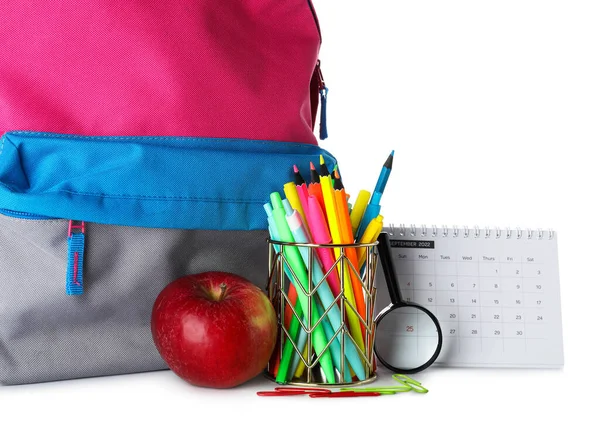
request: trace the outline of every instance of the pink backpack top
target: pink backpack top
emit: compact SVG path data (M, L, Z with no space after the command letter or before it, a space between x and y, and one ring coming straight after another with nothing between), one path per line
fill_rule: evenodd
M23 130L90 135L162 135L275 140L317 144L313 133L320 82L317 60L320 43L319 26L310 0L181 0L174 2L148 0L119 2L104 0L68 0L28 3L21 0L4 0L0 32L0 134L10 130Z

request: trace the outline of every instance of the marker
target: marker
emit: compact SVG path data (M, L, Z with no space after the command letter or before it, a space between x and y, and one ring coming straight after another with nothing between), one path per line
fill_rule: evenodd
M328 350L326 336L322 324L317 322L317 315L308 314L315 310L316 313L315 301L313 297L309 298L306 294L309 293L308 275L300 253L297 247L287 245L284 249L284 255L291 269L296 277L291 280L296 284L299 283L301 287L296 286L298 293L298 298L305 318L310 318L309 323L313 327L312 338L312 345L317 353L320 357L319 362L326 378L326 382L331 383L335 383L335 378L333 365L331 355ZM281 197L278 192L274 192L270 195L273 212L273 218L281 241L292 243L295 241L287 223L285 211ZM286 382L293 349L293 345L288 338L285 345L277 381L279 382L283 370L285 370L284 376Z
M330 175L322 155L321 154L320 161L320 174L319 174L322 192L325 208L324 212L326 215L330 232L334 243L341 244L341 236L339 230L339 223L337 214L333 188ZM339 256L339 247L333 250L337 250L336 257Z
M286 327L290 336L295 340L299 340L303 339L303 335L306 336L306 330L300 324L298 317L303 318L302 310L298 302L292 302L296 315L292 313L290 319L290 323ZM273 210L270 203L262 205L267 215L269 233L272 239L276 241L280 241L280 237L273 216ZM291 360L291 355L286 358L286 364L282 370L281 365L282 358L277 358L274 374L277 382L284 383L288 380L289 364ZM293 283L294 279L290 271L289 267L285 264L284 269L292 287L294 287ZM286 339L283 353L289 352L288 346L293 351L290 340ZM273 245L277 253L280 253L281 245ZM290 303L286 302L286 313ZM284 334L278 333L282 338ZM304 320L304 324L306 327L306 321ZM275 352L279 354L281 352ZM280 341L278 344L281 345Z
M286 306L284 314L284 323L285 327L289 330L291 323L293 315L292 310L289 303L286 302ZM290 283L288 290L287 296L292 306L295 306L297 303L297 292L294 284Z
M353 236L357 240L356 235L361 221L363 217L371 195L368 191L364 190L360 190L355 202L350 216L351 220L352 230Z
M341 314L330 288L326 282L320 283L324 277L323 271L320 263L315 255L313 255L312 261L312 281L316 287L318 284L317 293L325 310L331 306L326 317L331 323L330 333L327 332L327 326L323 320L325 330L329 340L335 336L333 329L338 329L341 325ZM311 239L297 211L286 210L287 214L286 218L296 243L309 243ZM351 340L346 336L344 340L345 352L348 361L354 370L359 379L364 380L366 375L360 356ZM341 373L341 360L340 356L341 352L339 333L336 338L331 343L331 350L335 365ZM304 247L300 247L299 249L306 267L309 268L310 256L308 248ZM346 364L345 374L349 372L349 366ZM322 314L324 310L320 310Z
M291 361L291 354L287 355L294 348L288 338L286 340L282 354L277 367L278 369L275 373L277 383L286 383L288 379L289 369L289 364ZM303 320L304 326L301 327L298 318L303 318L302 308L297 301L294 306L296 315L292 314L289 326L287 329L290 336L294 341L302 339L302 334L306 335L306 320ZM270 202L263 205L267 216L271 238L277 241L281 241L273 215L273 210ZM284 265L284 270L291 284L293 284L294 279L292 274L288 265ZM281 245L273 245L277 253L281 252ZM284 360L283 354L286 354L284 368L281 367L281 361ZM286 307L290 306L286 301Z
M328 223L332 239L334 244L343 244L341 234L334 193L329 172L322 156L320 158L320 177L321 187L325 204ZM352 283L348 268L346 262L342 261L344 265L340 265L338 269L340 273L340 279L343 285L344 294L350 305L346 308L350 331L352 336L363 352L365 349L360 319L353 309L357 309ZM339 247L335 247L334 252L336 259L339 259L341 254Z
M298 320L293 315L291 306L293 306L299 316L302 317L302 313L299 304L297 304L297 295L294 284L290 283L287 295L291 303L285 302L284 323L286 329L295 339L299 326ZM274 351L269 362L269 373L275 378L279 370L281 360L280 355L281 351ZM278 236L274 231L274 224L272 215L268 216L268 230L272 239L276 239ZM277 333L277 340L275 349L279 349L281 345L282 333ZM291 331L291 326L292 316L296 321L296 327L293 333ZM270 203L267 203L265 209L267 212L272 214L272 208L270 207ZM273 244L274 249L279 253L281 248L279 245ZM292 281L287 265L284 269L289 278Z
M359 227L357 231L357 238L362 238L364 234L367 227L371 221L379 215L381 207L380 202L383 195L379 192L375 191L372 196L370 202L367 206Z
M336 206L340 228L341 241L346 244L350 244L354 243L352 232L350 217L347 204L347 199L344 187L338 172L335 171L334 176L336 177L334 194L336 202ZM357 273L361 272L358 265L357 248L345 248L345 252L352 266L356 271L355 273L349 266L348 270L350 274L357 310L362 320L360 324L363 336L366 338L365 321L366 323L366 306L363 292L363 288L361 280Z
M371 243L375 241L381 232L383 228L383 215L379 215L370 222L359 242L362 243ZM366 252L365 248L360 248L358 252L358 256L359 266L361 270L365 263L366 259Z
M308 225L313 238L316 244L330 244L332 241L325 216L315 196L308 196ZM326 272L333 268L335 263L334 253L332 248L319 247L316 250ZM327 281L336 298L341 291L339 276L335 267L327 276Z
M306 219L306 217L302 203L298 193L296 184L293 182L289 182L284 184L284 192L287 199L290 203L293 208L299 212L303 219Z
M293 378L300 378L303 374L305 370L306 366L304 363L300 364L300 357L296 351L291 365L293 367L297 367L294 373ZM308 360L308 347L305 343L302 353L303 360ZM318 307L319 315L322 316L321 312ZM326 329L326 335L327 333L327 327Z

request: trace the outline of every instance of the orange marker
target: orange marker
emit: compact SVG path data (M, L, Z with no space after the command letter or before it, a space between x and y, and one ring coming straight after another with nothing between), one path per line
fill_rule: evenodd
M293 313L290 304L286 302L285 310L284 315L284 323L286 330L289 330L292 317ZM288 292L288 297L292 305L295 305L297 300L297 292L294 284L290 284Z
M340 228L340 235L343 243L350 244L354 243L352 232L352 228L346 194L337 169L334 173L336 178L334 187L335 189L334 193ZM356 308L362 320L366 321L366 307L363 293L364 293L363 287L360 279L355 272L349 269L355 298ZM346 248L346 254L350 262L357 272L360 272L360 268L358 265L358 258L355 248ZM365 337L365 327L362 321L360 322L363 337Z

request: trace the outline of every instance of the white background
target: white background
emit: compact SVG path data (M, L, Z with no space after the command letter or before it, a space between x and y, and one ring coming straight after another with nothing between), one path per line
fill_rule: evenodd
M259 378L235 390L215 391L190 387L169 372L152 373L14 387L0 388L0 441L30 440L34 435L49 440L146 440L229 440L231 436L266 440L355 439L383 440L388 437L400 440L545 440L551 437L591 440L599 434L596 424L599 394L598 321L600 310L598 180L600 133L600 5L593 1L452 1L314 0L323 31L322 64L329 93L328 114L330 138L321 144L338 157L348 191L354 196L360 188L372 188L389 150L396 149L394 168L382 203L386 220L406 223L554 228L558 232L565 357L563 370L432 369L415 376L431 390L427 395L407 394L377 398L320 401L306 398L257 398L255 390L273 387Z

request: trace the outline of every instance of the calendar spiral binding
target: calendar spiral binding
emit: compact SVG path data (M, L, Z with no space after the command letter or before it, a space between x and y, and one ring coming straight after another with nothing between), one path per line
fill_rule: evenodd
M467 226L460 227L456 225L449 227L446 224L439 228L435 225L429 226L423 224L419 226L415 224L411 224L407 226L403 224L396 225L391 223L385 230L393 236L408 237L439 237L468 238L472 236L473 238L494 239L523 239L551 240L555 238L555 231L551 229L545 230L540 228L536 229L527 228L523 229L518 227L514 229L508 227L504 229L497 227L493 228L487 227L481 228L478 226L471 227Z

